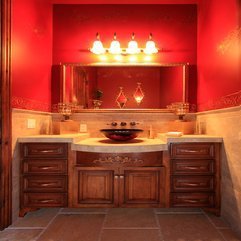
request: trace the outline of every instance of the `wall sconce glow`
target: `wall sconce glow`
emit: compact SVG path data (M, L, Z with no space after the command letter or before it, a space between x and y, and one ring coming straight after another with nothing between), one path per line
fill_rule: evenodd
M151 34L150 32L149 39L146 43L146 48L145 46L144 53L147 54L153 54L158 52L158 50L155 45L155 43L152 39L152 33Z
M102 54L98 56L100 61L104 62L108 61L108 59L106 55Z
M138 105L141 103L144 97L144 94L142 90L140 84L141 86L141 83L137 83L137 87L135 91L134 95L133 95L135 100Z
M120 54L122 50L121 51L120 43L117 39L116 41L116 33L114 33L114 37L113 41L112 41L110 46L109 51L111 54Z
M144 61L148 62L152 61L152 56L151 55L147 55L144 57Z
M106 52L101 41L100 40L100 36L98 32L96 35L96 39L93 44L92 48L89 50L93 53L98 55L101 54L102 54Z
M137 62L137 56L133 55L129 57L129 62Z
M120 62L121 60L122 62L123 58L121 55L115 55L114 58L115 60Z
M132 40L128 43L128 47L126 51L128 54L136 54L140 53L140 49L138 47L138 43L133 39L135 39L135 35L136 34L132 33Z

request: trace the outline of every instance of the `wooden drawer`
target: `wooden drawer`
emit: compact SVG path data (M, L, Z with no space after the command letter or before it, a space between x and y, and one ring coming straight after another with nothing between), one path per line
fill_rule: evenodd
M209 191L213 191L214 189L214 178L211 176L184 176L178 177L180 176L174 176L176 177L172 177L171 185L172 189L172 191L177 192L186 192L190 191L194 192Z
M65 176L58 176L54 177L48 176L26 176L24 177L23 178L23 191L28 192L66 192L67 190L67 177Z
M23 196L23 205L27 207L66 207L67 205L67 194L55 193L24 193Z
M28 143L26 144L22 144L23 152L22 151L24 159L25 158L44 158L42 157L51 158L67 158L67 148L68 144L64 143Z
M174 207L213 207L214 205L214 194L212 193L175 193L171 194L171 206Z
M214 158L215 155L214 144L210 143L176 143L170 145L171 154L171 158Z
M119 154L113 153L103 153L83 152L77 152L77 157L76 164L80 166L135 166L161 166L162 164L162 152L158 152L136 153L123 153Z
M42 160L36 159L38 160L25 160L23 163L23 173L26 174L66 174L67 172L67 161L65 160Z
M171 173L174 174L213 174L214 172L214 161L212 160L189 160L185 160L173 159L175 160L170 160L172 161L171 166Z

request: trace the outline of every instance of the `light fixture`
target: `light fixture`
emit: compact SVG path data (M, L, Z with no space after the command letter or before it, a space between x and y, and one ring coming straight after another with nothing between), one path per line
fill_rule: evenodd
M119 107L122 108L126 105L126 103L128 100L123 91L123 87L119 87L120 89L119 93L116 99L116 101Z
M92 48L90 50L92 53L100 55L98 54L104 54L106 51L104 47L103 46L102 42L100 40L100 36L98 32L96 35L96 39L93 44Z
M95 54L100 55L104 55L102 54L109 53L115 55L135 55L143 52L143 53L148 55L153 54L155 54L159 51L156 47L155 43L152 39L152 33L150 33L149 38L149 39L146 43L146 44L145 48L139 48L138 45L137 41L135 39L135 35L133 32L131 37L131 41L129 41L128 46L127 48L121 48L121 43L117 40L117 36L115 32L114 34L112 42L111 40L110 48L105 48L101 42L99 33L96 34L96 39L93 44L92 48L90 48L90 51Z
M145 46L144 53L147 54L153 54L158 52L158 50L155 45L155 43L152 39L152 33L151 34L150 32L149 39L146 43L146 48Z
M72 112L73 108L73 105L70 103L62 103L62 102L57 104L53 107L56 108L57 108L57 112L63 115L64 117L64 121L70 121L70 116Z
M132 40L128 43L128 47L126 51L128 54L136 54L140 53L140 49L138 48L138 44L135 40L135 35L136 34L132 33Z
M116 33L114 33L114 37L113 41L112 41L110 46L109 51L111 54L120 54L122 50L121 51L120 44L120 43L117 39L116 41L117 37L116 39Z
M174 102L176 103L172 103L169 107L168 105L169 109L170 109L178 116L178 120L176 121L184 121L184 117L188 112L189 114L189 103L185 102L186 103L182 102Z
M140 84L141 86L141 83L137 83L137 87L135 91L134 95L133 95L135 100L138 105L141 103L144 97L144 94L142 90Z

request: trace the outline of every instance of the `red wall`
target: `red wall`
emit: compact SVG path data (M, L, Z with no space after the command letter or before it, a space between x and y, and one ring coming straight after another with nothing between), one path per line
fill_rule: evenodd
M51 77L52 51L52 7L49 1L37 0L12 0L12 107L17 108L45 111L49 111L51 106Z
M199 6L198 45L198 108L200 111L212 109L216 109L240 105L241 103L240 53L240 34L239 38L235 35L235 31L239 26L240 10L238 4L241 1L231 0L228 1L224 0L204 0ZM224 48L220 49L221 43Z
M192 64L196 64L196 42L197 20L196 5L63 5L59 5L54 5L53 12L53 63L56 64L63 62L91 63L99 61L97 57L88 51L95 39L96 32L101 33L101 39L107 48L112 39L115 31L123 47L126 47L131 37L131 33L135 31L136 39L143 48L150 32L152 32L154 40L162 51L153 58L153 62L188 62ZM123 58L128 62L128 57Z
M203 0L121 0L123 1L118 0L112 1L114 0L52 0L50 1L54 4L196 4Z
M149 62L165 63L190 62L190 79L193 83L190 83L190 102L196 105L196 58L197 26L197 16L196 5L124 5L63 5L59 4L53 7L53 64L66 63L81 63L85 64L98 62L107 63L119 62L107 55L107 60L103 61L97 56L93 54L88 50L95 39L96 32L101 33L101 39L105 47L108 47L113 37L113 33L116 32L117 36L123 47L127 47L132 32L135 32L136 39L141 47L143 48L150 32L152 32L155 41L160 50L157 55L152 55L152 60ZM158 105L160 109L160 104L156 104L161 101L153 100L153 104L146 102L146 107ZM123 56L122 62L129 63L129 56ZM146 82L150 85L144 87L147 89L153 88L153 83L150 81ZM143 63L143 54L136 61ZM134 89L131 84L125 89ZM134 103L130 103L130 107L134 109ZM161 107L166 106L166 101Z

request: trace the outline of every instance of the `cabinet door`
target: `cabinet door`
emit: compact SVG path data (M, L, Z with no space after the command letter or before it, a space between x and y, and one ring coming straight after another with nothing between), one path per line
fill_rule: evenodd
M95 204L99 206L103 205L104 206L114 206L115 201L114 196L114 192L116 184L115 183L115 174L114 169L110 169L98 167L77 167L75 171L74 183L73 184L74 206L78 207L91 206L95 206Z
M139 168L134 168L124 169L123 175L120 175L120 205L125 206L138 206L149 207L147 206L154 207L159 207L163 202L164 198L164 194L163 190L164 186L164 167L143 167Z

